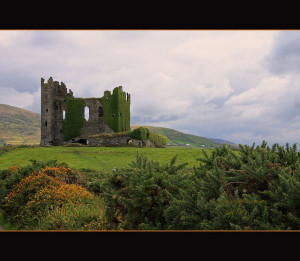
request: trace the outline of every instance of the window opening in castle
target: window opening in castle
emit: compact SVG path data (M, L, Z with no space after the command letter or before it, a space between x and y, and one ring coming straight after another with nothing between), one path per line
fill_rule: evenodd
M47 107L46 112L48 112L48 108Z
M89 119L89 107L85 106L84 111L84 116L86 121L90 120Z
M65 118L65 110L63 110L63 121Z
M99 117L103 117L104 113L103 107L101 105L99 108Z
M47 122L45 122L45 126L47 126Z

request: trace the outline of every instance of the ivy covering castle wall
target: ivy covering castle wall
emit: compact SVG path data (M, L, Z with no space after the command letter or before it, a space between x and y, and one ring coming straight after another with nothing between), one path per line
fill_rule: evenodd
M123 92L121 86L114 88L113 93L109 91L105 91L104 96L99 99L104 109L104 120L107 125L115 132L130 131L130 95Z
M84 103L83 99L73 98L66 97L66 105L65 120L63 121L62 130L64 136L64 140L66 141L81 135L81 129L85 122L84 115Z

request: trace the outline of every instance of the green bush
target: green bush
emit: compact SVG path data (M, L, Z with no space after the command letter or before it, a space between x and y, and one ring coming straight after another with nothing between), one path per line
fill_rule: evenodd
M168 207L174 196L178 193L180 189L184 188L184 175L180 174L186 164L182 164L178 166L175 165L176 157L173 158L170 163L160 166L158 162L149 161L145 156L137 154L136 161L132 163L130 168L119 170L117 169L108 175L101 185L103 189L100 195L104 202L106 208L105 215L107 222L111 224L111 229L117 229L119 228L128 230L145 229L164 229L166 222L164 215L164 210Z
M185 168L186 164L176 165L177 156L173 157L169 163L161 164L150 160L142 154L137 154L136 159L123 169L114 168L110 173L102 173L84 169L74 182L78 182L80 176L85 176L80 184L86 189L100 197L103 203L103 212L98 216L99 210L93 201L80 201L76 206L66 202L62 205L51 203L54 207L47 210L39 219L39 223L28 217L27 221L38 225L43 229L110 229L175 230L300 230L300 155L295 144L292 148L287 143L285 147L274 144L270 149L264 141L260 146L239 145L238 151L233 151L230 146L216 147L209 156L203 149L204 156L199 161L199 166L189 169ZM31 170L39 169L44 163L35 162L31 166L21 169L13 166L8 170L0 172L0 178L1 198L4 199L23 178L29 175ZM31 193L18 197L18 207L12 207L10 210L3 208L12 215L19 215L16 211L34 199L28 195L40 190L38 181L25 189Z
M202 164L195 171L189 193L182 191L181 195L172 201L165 213L168 225L165 229L196 229L261 230L291 230L300 228L300 176L299 153L294 145L292 149L287 143L286 149L276 144L270 149L265 141L260 146L239 146L240 156L235 155L228 147L215 148L210 157L199 159Z
M157 144L159 140L159 135L156 134L152 132L150 132L149 139L152 143Z
M140 127L136 129L135 129L129 133L129 135L131 138L140 140L144 141L148 139L156 146L159 147L164 147L167 143L167 139L165 136L154 133L149 131L149 129L144 127Z
M134 139L142 140L146 140L150 137L149 136L150 133L148 129L143 127L138 127L140 128L135 129L129 133L129 136Z
M106 228L106 224L104 222L102 218L102 211L95 200L89 204L76 204L68 203L70 204L65 204L61 207L58 207L53 210L48 211L47 215L43 216L39 221L37 227L41 230L102 230Z
M167 137L166 137L162 135L157 134L150 132L149 136L149 140L153 143L158 147L162 147L166 146L167 142Z
M160 135L160 143L162 146L166 146L167 142L167 137L163 136L164 135Z

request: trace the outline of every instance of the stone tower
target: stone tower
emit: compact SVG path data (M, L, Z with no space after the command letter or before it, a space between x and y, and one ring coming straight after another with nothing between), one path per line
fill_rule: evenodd
M58 145L63 145L63 135L62 130L63 116L65 109L66 96L73 97L73 93L70 89L68 94L67 89L62 81L60 85L58 81L53 81L51 76L46 84L44 78L41 78L41 146Z

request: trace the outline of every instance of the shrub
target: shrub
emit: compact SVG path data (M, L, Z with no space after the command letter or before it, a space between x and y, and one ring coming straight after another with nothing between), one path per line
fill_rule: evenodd
M18 183L14 185L11 192L4 198L2 206L8 219L16 223L21 227L34 228L39 219L50 209L57 207L62 207L63 205L71 202L75 204L87 204L93 197L86 189L76 184L71 184L77 182L79 173L62 165L58 167L45 167L39 171L35 171L30 175L24 178ZM15 170L15 168L10 168L10 170Z
M108 221L112 226L111 228L116 229L120 228L125 229L163 229L166 223L164 215L165 208L169 205L173 197L178 193L180 189L184 188L185 176L180 172L186 164L175 166L176 157L173 158L170 163L160 166L158 162L149 161L144 155L137 154L136 161L132 163L130 168L119 170L118 169L107 175L107 179L102 182L103 189L100 195L104 202L106 207L105 216Z
M28 222L31 226L35 224L41 217L45 215L47 211L62 207L66 204L72 203L76 205L83 204L88 204L92 200L93 196L87 191L83 188L77 185L73 184L61 184L60 186L56 186L50 185L51 186L46 186L36 193L34 195L27 203L24 210L23 215L30 218L30 222Z
M3 208L6 214L10 220L19 224L23 224L26 218L26 204L31 201L32 201L36 193L43 189L43 188L51 185L56 188L60 186L61 182L58 177L51 177L43 173L35 173L21 180L7 196L4 201ZM36 214L39 215L39 213Z
M200 160L203 164L196 168L191 185L189 193L182 191L178 197L172 201L169 208L165 211L166 219L168 224L167 229L198 229L261 230L287 230L300 228L300 171L299 158L300 154L296 149L296 145L292 148L287 145L285 149L277 144L270 148L265 142L260 146L239 146L239 155L234 154L225 144L222 148L215 148L211 156Z
M149 136L149 132L150 133L148 129L143 127L138 127L140 128L135 129L129 133L129 136L134 139L143 140L147 140Z
M160 143L162 146L166 146L167 142L167 137L163 136L164 135L160 135Z
M72 169L63 165L61 165L57 167L50 167L48 166L42 169L41 172L49 176L54 177L58 177L64 182L68 184L76 183L78 181L79 177L79 172Z
M157 144L159 140L159 135L156 134L152 132L150 132L149 139L149 140L155 144Z
M35 160L31 160L32 164L29 165L21 168L19 168L16 166L9 167L8 170L0 170L0 202L2 202L8 193L12 191L13 187L17 184L24 178L25 178L30 175L34 172L37 172L44 168L49 167L56 167L58 164L55 159L47 162L40 162ZM61 166L63 166L67 167L67 164L64 163L60 163Z
M102 212L98 205L93 202L89 204L72 204L74 203L65 204L61 207L55 207L52 211L48 211L46 215L39 220L37 227L42 230L102 230L106 228L106 226L102 218Z
M165 136L154 133L149 131L149 129L144 127L140 127L136 129L135 129L131 132L129 134L130 137L136 139L144 141L145 140L149 139L155 146L160 147L164 147L167 143L167 139Z

